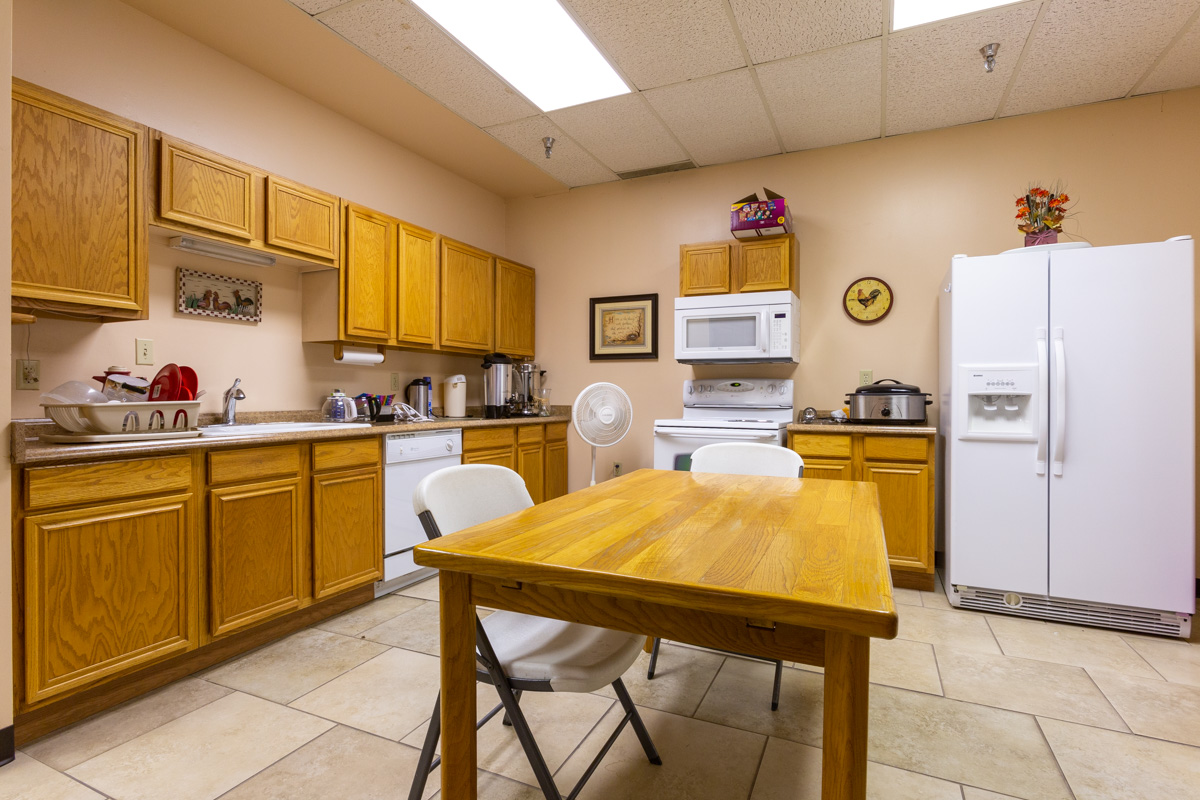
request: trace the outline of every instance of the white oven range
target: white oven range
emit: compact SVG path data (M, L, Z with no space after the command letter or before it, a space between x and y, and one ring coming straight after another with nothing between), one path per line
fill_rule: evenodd
M654 469L689 470L692 453L702 445L723 442L755 442L786 446L786 426L794 420L793 381L789 379L731 379L686 380L683 385L683 417L679 419L661 419L654 422Z

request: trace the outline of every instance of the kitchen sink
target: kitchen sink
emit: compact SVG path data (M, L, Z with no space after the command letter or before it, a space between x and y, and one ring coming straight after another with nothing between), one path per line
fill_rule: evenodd
M371 428L369 423L307 422L273 422L269 423L254 423L227 425L217 425L201 427L201 434L205 436L242 436L269 435L283 433L344 429Z

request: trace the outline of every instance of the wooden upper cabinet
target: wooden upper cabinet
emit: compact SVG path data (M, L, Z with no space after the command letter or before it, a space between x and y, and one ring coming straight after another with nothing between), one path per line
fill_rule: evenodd
M394 336L394 297L393 284L395 268L396 222L389 217L356 205L348 204L346 208L346 256L341 278L342 284L343 336L350 340L363 339L386 344Z
M254 238L254 174L247 166L212 152L164 135L161 140L159 213L161 217L211 231L249 240Z
M450 239L442 238L441 246L440 344L444 348L467 350L483 353L492 352L494 348L494 331L493 327L494 307L493 259L489 253Z
M707 244L682 245L680 249L680 296L689 296L728 293L732 291L731 275L732 271L732 243L711 243Z
M266 180L266 244L330 259L336 258L338 247L339 199L335 196L274 176L268 176Z
M793 246L794 238L790 235L741 241L738 246L738 259L739 265L737 291L742 292L789 290L795 291Z
M149 134L145 127L14 78L12 94L12 290L14 306L89 312L102 317L131 318L145 316L148 244L145 211L145 169Z
M495 272L495 312L496 332L495 345L496 351L515 357L534 358L535 271L528 267L497 257Z
M401 222L398 231L397 296L396 341L401 344L434 346L438 344L439 281L437 235L431 231Z

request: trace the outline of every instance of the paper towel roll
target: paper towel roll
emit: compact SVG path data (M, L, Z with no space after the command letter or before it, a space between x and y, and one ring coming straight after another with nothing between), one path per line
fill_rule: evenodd
M358 348L347 346L342 346L339 353L335 348L335 363L350 365L376 365L384 361L384 354L375 349Z

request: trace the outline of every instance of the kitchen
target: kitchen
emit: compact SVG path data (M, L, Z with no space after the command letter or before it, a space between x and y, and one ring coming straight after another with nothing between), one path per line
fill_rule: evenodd
M598 476L652 464L651 420L679 416L682 381L731 377L725 369L679 365L670 356L666 327L658 361L588 362L587 299L620 294L659 293L662 326L677 290L679 245L727 238L728 203L765 184L796 201L802 347L798 366L748 366L738 377L794 380L798 407L836 408L864 368L932 390L937 384L937 291L951 254L991 254L1020 245L1010 220L1012 197L1037 176L1064 177L1082 204L1072 233L1097 245L1156 241L1195 231L1197 154L1192 134L1200 125L1200 93L1192 89L723 165L631 182L612 182L569 192L532 166L506 187L479 165L503 148L486 137L473 139L447 121L451 113L427 100L413 126L446 124L444 163L458 160L483 175L474 183L417 156L127 6L116 2L14 3L13 74L125 116L533 266L538 272L537 360L547 367L555 404L566 404L587 384L609 380L627 389L634 403L634 429L619 445L599 451ZM471 406L483 402L479 359L391 351L379 368L334 366L329 345L300 345L301 282L295 273L197 261L189 265L164 248L152 249L150 284L151 320L113 324L55 321L12 329L12 352L41 360L43 386L52 386L113 362L112 353L132 354L134 337L152 338L160 358L202 367L210 397L242 376L246 411L314 410L329 389L343 385L384 393L389 372L431 376L436 386L449 374L468 375ZM261 281L274 309L258 327L204 323L171 315L175 266L182 264ZM878 326L857 326L840 310L841 291L861 275L880 275L896 291L896 309ZM571 434L569 489L582 488L589 478L589 448ZM39 416L35 392L13 392L12 418ZM232 27L254 28L256 11L227 8ZM1128 414L1155 413L1160 398L1133 397ZM317 66L292 60L289 67L318 86ZM1130 196L1156 199L1153 213L1130 204ZM1032 150L1021 143L1035 137L1063 144ZM271 358L245 360L248 348Z

